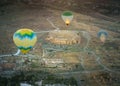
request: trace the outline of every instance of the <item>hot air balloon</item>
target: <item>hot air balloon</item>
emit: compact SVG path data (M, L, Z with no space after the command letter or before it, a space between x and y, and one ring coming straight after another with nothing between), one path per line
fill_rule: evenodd
M36 35L31 29L24 28L19 30L18 30L14 33L13 38L13 40L16 45L21 51L24 55L25 54L29 52L33 47L35 44L37 40L37 36Z
M100 39L102 43L103 41L103 44L106 40L106 36L103 34L101 34Z
M62 16L61 16L64 21L66 25L69 25L73 18L73 16L72 12L68 11L64 11L66 12L63 12Z
M98 33L98 37L100 38L101 42L105 43L103 42L105 42L108 35L107 31L103 30L100 30Z

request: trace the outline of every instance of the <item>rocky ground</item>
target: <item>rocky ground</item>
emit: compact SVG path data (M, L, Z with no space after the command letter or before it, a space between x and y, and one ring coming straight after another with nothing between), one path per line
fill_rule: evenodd
M113 71L106 70L101 72L83 73L74 73L68 74L76 78L78 82L79 85L84 86L98 86L98 84L101 86L119 86L120 84L120 80L118 76L120 75L120 45L120 29L119 31L120 25L120 20L119 22L120 16L120 7L119 0L113 1L115 0L103 1L105 0L98 1L100 0L83 0L65 0L67 1L62 0L56 1L58 0L47 1L49 0L39 0L42 2L41 3L36 0L30 2L28 1L22 0L18 0L13 3L11 2L6 2L9 4L0 4L0 51L0 55L7 54L16 53L17 49L13 42L12 37L15 31L21 28L27 27L35 31L36 32L43 30L51 30L56 29L47 21L48 17L55 25L61 29L65 30L66 29L73 29L85 31L89 32L91 38L89 46L89 50L90 49L88 54L86 53L79 53L83 56L83 60L80 57L80 62L83 62L85 68L83 69L80 65L80 70L93 70L97 68L98 71L102 67L98 64L99 62L96 62L97 57L93 56L90 51L95 51L96 55L100 57L100 62L107 67ZM70 26L66 26L61 18L61 15L64 10L69 10L73 11L74 17L74 18ZM108 31L109 35L108 39L105 43L101 43L99 39L97 37L97 33L100 29L104 29ZM35 46L35 49L29 53L40 55L41 55L42 52L41 47L42 47L40 41L39 41L41 34L38 34L38 41ZM76 59L77 54L72 54L72 55L68 53L66 55L63 51L62 55L62 59L65 55L65 60L69 60L71 63L70 59L74 59L71 57L75 57L77 63L79 62L77 57ZM54 57L59 59L60 53L56 53L56 55L59 55L58 57ZM67 74L63 74L65 76L67 76ZM114 71L118 71L116 72L112 72ZM66 71L69 72L69 70ZM10 58L9 61L10 63ZM8 65L10 64L5 64ZM3 67L5 66L0 66Z

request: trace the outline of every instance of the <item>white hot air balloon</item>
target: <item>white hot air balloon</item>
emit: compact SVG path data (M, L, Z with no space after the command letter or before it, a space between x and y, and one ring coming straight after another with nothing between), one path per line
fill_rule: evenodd
M68 11L64 11L66 12L63 12L62 16L61 16L67 26L70 24L73 18L73 16L72 12Z

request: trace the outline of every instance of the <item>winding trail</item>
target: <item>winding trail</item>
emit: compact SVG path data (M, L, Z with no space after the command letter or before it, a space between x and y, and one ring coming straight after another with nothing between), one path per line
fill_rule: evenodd
M4 55L0 55L0 58L5 57L16 56L18 56L20 54L20 50L18 49L16 53L12 54Z

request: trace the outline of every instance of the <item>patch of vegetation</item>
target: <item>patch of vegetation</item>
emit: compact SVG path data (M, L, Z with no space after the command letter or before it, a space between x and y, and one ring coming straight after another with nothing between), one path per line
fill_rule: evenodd
M64 84L68 86L69 85L73 86L77 86L77 81L72 77L68 79L69 78L58 78L54 76L49 76L42 82L45 84L56 84L54 83L59 84Z
M45 77L40 75L43 74L49 74L41 71L31 72L33 71L29 72L22 72L18 75L11 77L12 78L2 77L0 75L0 84L1 82L0 86L20 86L20 83L25 82L31 84L35 86L35 81L38 81L44 78Z
M115 50L119 50L119 46L120 46L119 42L108 42L104 44L103 47L107 50L112 50L110 49Z
M27 82L25 83L32 84L34 86L38 86L34 83L37 81L43 80L43 85L41 86L44 86L46 84L64 84L68 86L69 85L73 86L77 86L77 81L72 77L68 79L69 78L62 78L64 77L60 78L58 77L53 75L46 72L40 71L38 71L34 72L36 71L32 72L34 71L30 71L28 72L22 72L18 75L11 77L12 78L2 77L0 75L0 84L1 82L0 86L20 86L20 83Z

